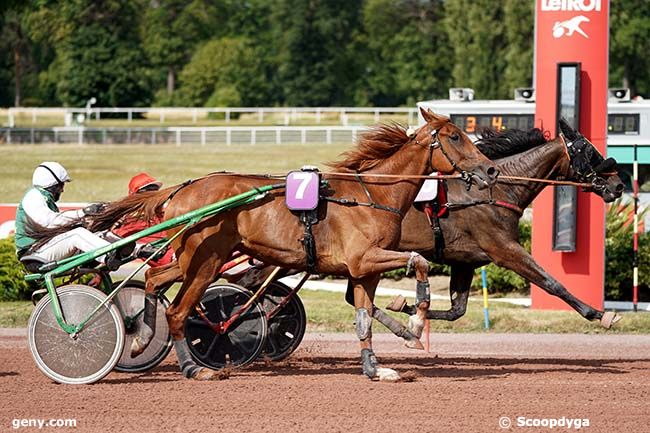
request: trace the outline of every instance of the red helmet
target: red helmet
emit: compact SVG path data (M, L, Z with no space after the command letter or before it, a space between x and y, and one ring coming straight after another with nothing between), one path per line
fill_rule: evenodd
M131 195L136 193L148 186L156 186L156 189L160 188L163 184L144 172L138 174L131 178L128 185L128 194Z

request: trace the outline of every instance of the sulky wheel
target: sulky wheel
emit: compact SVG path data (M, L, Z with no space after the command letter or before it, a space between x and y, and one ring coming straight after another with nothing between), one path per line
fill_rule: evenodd
M169 305L167 298L163 295L158 296L156 316L155 333L152 340L143 353L134 358L131 357L131 344L139 326L142 326L144 319L144 312L145 287L143 282L131 280L119 291L114 300L124 320L125 332L126 330L124 349L115 369L124 372L141 372L153 368L165 359L172 347L172 340L165 314L166 309Z
M283 308L272 317L268 319L268 336L261 356L274 361L282 360L289 356L299 345L303 339L307 322L305 310L302 302L296 293ZM263 297L263 305L264 309L267 314L274 310L276 306L293 290L285 284L276 281L270 284Z
M71 336L60 327L54 314L51 298L47 296L38 302L30 318L28 326L29 348L38 367L45 375L57 382L67 384L86 384L95 382L101 379L112 370L120 358L124 345L124 327L122 318L116 306L111 301L101 308L76 336ZM57 292L64 319L68 325L79 324L107 297L100 291L88 286L75 284L59 287Z
M255 302L237 319L225 331L219 331L215 328L224 323L240 310L252 296L250 292L242 287L233 284L219 283L213 283L207 289L198 307L202 313L195 312L187 319L185 329L185 337L190 348L192 357L200 364L209 368L218 369L228 366L237 367L247 365L258 357L265 343L267 334L267 324L265 314L259 303Z

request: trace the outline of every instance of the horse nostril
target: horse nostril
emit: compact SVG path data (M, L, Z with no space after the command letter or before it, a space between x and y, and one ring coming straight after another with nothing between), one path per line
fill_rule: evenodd
M622 192L624 189L624 184L620 183L618 185L617 183L615 190L616 188L616 192Z

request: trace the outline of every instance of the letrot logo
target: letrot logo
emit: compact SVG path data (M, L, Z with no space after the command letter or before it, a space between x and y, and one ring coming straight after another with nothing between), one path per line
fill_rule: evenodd
M580 11L584 12L597 11L601 10L601 0L542 0L541 5L541 11Z
M555 38L559 38L565 35L568 36L572 36L576 32L588 39L588 35L579 27L584 22L590 22L589 18L582 15L578 15L568 20L560 22L555 22L553 29L553 35Z

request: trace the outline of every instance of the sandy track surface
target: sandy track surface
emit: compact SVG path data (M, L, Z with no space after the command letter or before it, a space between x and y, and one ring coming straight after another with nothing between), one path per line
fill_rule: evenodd
M626 335L432 334L430 354L405 350L396 338L389 335L375 335L375 350L383 366L394 368L415 378L413 382L389 383L372 382L361 375L355 336L346 334L308 334L300 349L287 361L276 363L259 362L245 369L233 371L229 379L210 382L196 382L183 379L178 372L174 354L153 371L137 374L112 373L99 383L85 386L66 386L54 384L38 371L27 348L25 330L0 330L0 431L157 432L412 432L576 431L565 427L518 427L518 417L545 419L589 419L589 428L583 422L581 431L594 432L650 431L650 336ZM76 419L77 427L12 428L13 419ZM512 427L503 431L499 426L500 417L510 417Z

